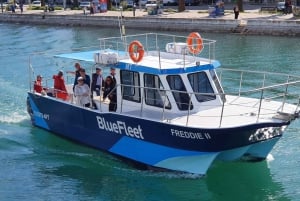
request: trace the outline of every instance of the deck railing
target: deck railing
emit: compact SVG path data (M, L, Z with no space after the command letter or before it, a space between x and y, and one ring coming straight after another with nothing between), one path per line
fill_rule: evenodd
M282 83L270 86L266 86L258 88L243 91L239 88L236 93L198 93L174 90L164 90L148 87L140 87L129 85L122 85L118 84L116 87L121 92L121 96L118 96L119 103L117 112L124 114L129 114L131 110L135 112L133 114L142 116L152 108L152 112L158 114L152 117L153 119L170 122L173 116L172 113L172 108L177 106L179 104L186 105L185 110L177 111L177 116L186 117L186 121L185 125L189 125L189 120L191 116L197 116L207 118L219 118L219 127L221 127L223 120L226 116L225 111L230 109L230 107L237 106L236 104L228 103L225 101L221 101L212 106L209 102L199 103L195 101L197 95L207 95L219 97L223 97L232 96L242 97L243 96L256 98L257 105L255 106L257 122L261 116L266 115L261 113L262 107L262 102L265 100L274 100L279 101L281 105L280 108L269 109L267 114L271 114L275 115L279 112L284 112L284 107L287 102L291 103L295 105L295 109L293 112L289 111L293 115L299 112L300 96L300 79L296 81ZM130 103L122 93L126 87L129 87L139 89L140 93L138 104L135 102ZM177 102L169 98L174 93L187 94L189 98L188 102ZM159 99L151 99L146 97L145 90L155 90L160 92L158 93L164 95ZM219 114L206 115L204 116L198 111L205 108L209 109L214 108L219 108ZM146 99L150 102L161 102L161 105L151 107L150 105L146 103ZM70 92L68 101L72 104L75 104L72 92ZM100 106L99 110L103 108L103 104L108 104L99 100ZM249 108L249 105L242 105L241 103L240 107ZM270 96L270 94L274 94L275 91L278 95L274 96ZM242 115L241 113L237 113L236 116ZM168 106L169 103L171 106L171 110Z
M260 99L258 108L257 121L260 117L261 105L263 100L274 100L282 102L281 108L281 112L284 112L284 107L287 102L297 105L296 111L299 107L300 95L300 76L280 73L267 72L251 71L244 70L230 69L222 68L224 69L218 69L219 78L222 86L225 91L230 94L236 94L239 96L248 96ZM233 87L231 86L240 86L232 92Z
M189 47L186 43L187 37L167 34L147 33L145 34L139 34L121 37L123 38L118 37L114 37L104 38L99 39L100 43L100 50L104 50L111 49L116 50L118 53L125 52L127 53L129 45L132 41L137 40L141 42L143 46L145 53L147 54L150 52L157 52L160 61L160 52L166 52L166 43L181 43L186 44L185 48L181 54L184 61L188 51L188 47ZM195 58L200 56L204 58L208 58L210 62L215 59L215 45L216 41L202 38L203 44L203 49L200 54L194 54L190 53L188 54ZM124 57L129 58L129 54L126 54ZM124 56L123 54L118 56Z
M267 115L265 114L261 114L262 104L264 100L268 101L273 100L280 102L281 104L280 108L269 109L269 112L275 115L279 112L285 112L284 108L286 103L288 103L296 105L295 110L291 112L291 116L292 115L299 112L300 96L300 80L296 81L288 82L280 84L253 89L246 91L242 91L235 93L202 93L186 92L174 90L163 90L163 94L181 93L185 93L188 95L189 99L188 103L177 102L175 101L170 101L170 103L173 107L177 107L178 104L186 104L188 109L184 111L182 111L183 115L186 115L186 125L188 125L190 115L199 115L197 107L208 108L213 108L218 107L220 108L218 117L220 117L219 126L221 126L224 115L225 110L234 105L233 104L222 101L212 106L209 102L195 103L196 96L203 95L215 96L220 98L221 101L224 96L226 101L226 96L242 96L247 97L252 96L256 98L258 105L255 107L257 111L256 115L258 122L261 115ZM166 115L164 114L167 109L165 108L165 104L163 104L162 113L162 120L165 120ZM274 92L275 90L278 95L272 97L268 95ZM289 87L293 87L299 91L288 91ZM151 88L143 87L141 88L145 89L158 90ZM215 114L207 117L216 118ZM238 105L244 107L250 107L247 105ZM195 106L192 110L192 103ZM243 112L236 114L238 116ZM141 109L141 115L143 112L141 107ZM145 97L141 98L144 99Z
M124 108L129 107L134 107L139 113L142 116L145 111L150 108L156 113L160 120L167 122L172 119L172 109L180 104L186 104L186 110L181 110L178 114L187 119L185 125L189 125L191 116L195 116L195 115L207 118L219 118L219 126L222 126L223 121L226 116L226 112L233 104L226 102L226 97L233 95L233 96L248 97L256 98L257 104L255 108L257 112L256 111L257 122L264 114L261 113L263 105L263 101L275 100L281 103L281 108L268 111L273 114L280 112L284 113L286 104L291 103L295 105L295 110L290 114L292 115L299 112L300 96L300 76L279 73L275 73L229 69L218 69L218 76L225 93L199 93L171 90L163 90L154 88L123 85L117 85L118 89L122 92L122 87L133 87L137 88L141 91L140 96L140 104L132 104L126 105L130 101L124 101L122 95L118 97L118 101L122 104L117 106L121 108L118 112L125 113ZM146 104L146 96L143 90L159 90L164 96L162 107L152 107ZM200 103L196 101L196 95L212 95L218 97L222 97L219 102L215 101L215 105L211 105L210 101ZM189 101L184 103L176 102L172 99L166 97L172 97L174 93L188 93ZM218 115L203 115L198 111L212 108L217 106L220 110ZM33 81L35 78L31 64L29 65L30 85L30 91L33 91ZM45 88L52 88L52 78L43 78ZM66 81L71 84L75 76L69 77L65 74ZM166 107L166 103L168 100L171 106L171 110ZM125 48L117 41L118 49ZM68 101L72 104L76 104L72 98ZM150 41L150 36L146 35L147 39L146 44ZM104 44L103 49L108 47L104 40ZM69 97L73 97L72 91L70 91ZM244 107L249 107L245 105L240 105ZM213 40L210 44L214 44ZM178 41L175 38L174 41ZM235 86L239 86L236 89Z
M218 69L219 79L224 89L228 93L238 93L239 96L246 93L255 92L268 89L270 90L276 88L284 88L284 91L282 93L286 95L289 89L295 87L300 79L300 76L280 73L265 72L251 71L244 70L228 69L222 68L224 69ZM269 96L264 98L274 99L282 97L283 95L277 92L273 97L271 93L267 95ZM299 91L299 86L293 90L289 91ZM238 89L232 87L234 86L239 86ZM233 88L236 91L232 91Z

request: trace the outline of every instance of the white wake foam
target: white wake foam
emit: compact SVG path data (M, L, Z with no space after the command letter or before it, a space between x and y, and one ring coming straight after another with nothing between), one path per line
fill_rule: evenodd
M19 113L16 111L15 112L3 114L0 115L0 122L3 123L19 123L30 118L25 112Z

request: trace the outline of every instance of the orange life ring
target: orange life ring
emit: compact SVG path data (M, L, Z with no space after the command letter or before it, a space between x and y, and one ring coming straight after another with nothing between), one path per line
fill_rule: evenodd
M128 49L129 55L132 61L134 61L136 63L140 62L143 58L144 54L144 50L143 46L139 41L135 40L131 42Z
M189 52L193 54L198 54L202 51L203 47L203 41L199 33L197 32L193 32L189 34L187 38L186 42L188 46ZM194 39L196 42L196 44L194 44Z

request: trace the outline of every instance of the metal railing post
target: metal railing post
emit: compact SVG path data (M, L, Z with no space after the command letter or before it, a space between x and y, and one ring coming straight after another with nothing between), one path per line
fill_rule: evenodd
M241 87L242 89L243 76L243 72L241 72L240 77L239 89L239 93L238 93L240 97Z
M220 118L219 127L221 127L222 123L223 116L224 112L225 101L222 101L222 108ZM226 94L222 93L222 97L223 95L225 99Z
M209 42L209 51L208 49L209 53L208 52L209 55L209 57L208 55L209 59L210 64L211 62L211 44Z
M143 109L144 103L143 105L144 94L144 92L142 97L141 95L141 106L140 117L142 117ZM140 88L140 87L139 86L139 88Z
M120 113L122 113L123 105L123 99L124 87L125 86L121 85L122 89L121 94L121 104Z
M31 58L29 55L28 66L29 80L29 91L32 92L32 83L31 85L32 79L32 74L31 76L32 72L31 59Z
M188 113L187 117L186 126L188 126L189 119L190 113L191 99L191 95L192 94L188 93L189 99L188 109Z
M215 59L215 42L211 44L213 44L213 59Z
M223 69L222 69L220 73L219 80L221 85L222 85L222 81ZM215 72L216 74L218 73L216 72Z
M281 112L282 112L286 101L286 97L288 92L288 88L289 84L290 76L288 76L287 83L286 85L284 94L281 108Z
M266 86L265 85L266 74L264 72L264 76L263 83L262 87Z
M156 33L155 37L156 35L156 39L154 40L156 40L155 45L156 43L156 48L160 48L158 46L158 35Z
M262 89L261 92L260 101L258 110L257 119L257 123L259 120L261 110L262 100L263 99L264 89Z
M159 68L161 71L161 61L160 50L158 46L157 48L159 60Z
M185 52L184 54L183 52L183 66L184 70L186 66L185 57ZM186 48L184 48L184 52L187 51L186 50Z
M146 34L146 52L148 53L149 52L148 45L148 34Z
M163 105L162 118L162 122L164 120L165 116L165 103L167 98L166 94L166 90L164 90L164 98Z

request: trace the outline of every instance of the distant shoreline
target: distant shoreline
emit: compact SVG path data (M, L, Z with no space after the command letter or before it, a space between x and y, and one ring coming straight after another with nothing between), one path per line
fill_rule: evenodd
M210 17L206 17L198 18L187 17L183 18L177 17L151 16L139 16L133 17L132 12L128 13L124 12L128 16L124 16L123 20L126 28L149 30L172 31L194 31L203 32L226 33L231 33L247 35L265 35L288 36L300 37L300 21L298 20L258 19L260 18L238 20L230 19L225 19L221 17L214 18ZM39 25L72 26L101 27L119 27L119 13L114 13L109 16L103 15L83 15L82 11L76 13L62 14L58 12L52 13L39 11L34 13L26 13L22 14L18 13L0 13L0 22L11 23L18 23Z

